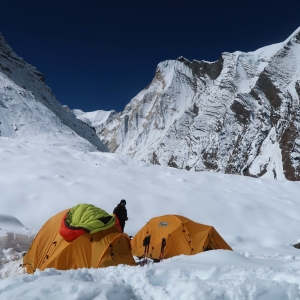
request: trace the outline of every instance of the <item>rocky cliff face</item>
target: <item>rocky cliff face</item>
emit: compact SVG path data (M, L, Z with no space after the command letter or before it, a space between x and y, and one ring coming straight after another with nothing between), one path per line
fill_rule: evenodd
M82 121L77 119L73 113L67 111L56 99L51 90L46 84L43 75L35 68L16 55L0 33L0 136L18 139L22 141L30 141L31 143L61 146L69 146L84 150L94 150L107 151L107 149L100 140L95 131Z
M218 61L212 63L204 61L189 61L182 57L172 61L164 61L158 65L154 79L149 86L132 99L123 112L116 115L113 120L100 131L99 135L111 152L120 152L135 158L156 164L194 171L210 171L280 179L300 180L300 112L299 108L300 88L300 27L284 42L247 53L238 52L230 53L223 53Z

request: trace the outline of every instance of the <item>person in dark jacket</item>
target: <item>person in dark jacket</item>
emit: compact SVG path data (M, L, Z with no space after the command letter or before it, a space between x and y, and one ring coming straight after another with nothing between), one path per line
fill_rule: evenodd
M125 222L128 220L127 214L127 210L125 206L126 206L126 200L122 199L118 205L114 208L113 213L114 214L118 217L119 221L122 231L123 233L124 231Z

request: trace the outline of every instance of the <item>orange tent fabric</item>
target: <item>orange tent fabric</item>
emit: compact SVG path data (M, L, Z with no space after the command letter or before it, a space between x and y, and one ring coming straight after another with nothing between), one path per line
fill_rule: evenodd
M50 218L43 226L35 238L29 250L23 258L23 265L26 269L27 273L33 273L37 269L43 270L47 268L53 268L63 270L82 268L98 268L112 266L116 266L119 264L136 265L133 257L131 253L130 240L129 236L122 233L115 225L104 231L100 231L93 234L84 233L71 242L67 242L59 233L62 219L69 210L65 210Z
M143 256L157 260L164 258L168 258L182 254L191 255L204 251L216 249L221 249L232 250L232 249L212 226L200 224L182 216L176 215L165 215L163 216L155 217L148 221L146 225L140 229L136 235L131 239L132 255L139 257L143 257ZM149 239L149 245L146 245Z

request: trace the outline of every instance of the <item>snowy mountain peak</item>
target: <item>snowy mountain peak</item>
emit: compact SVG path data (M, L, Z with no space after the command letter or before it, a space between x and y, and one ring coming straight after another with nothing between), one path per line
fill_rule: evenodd
M61 104L57 101L51 90L45 83L44 76L34 67L27 63L21 58L17 56L1 35L0 38L0 136L3 136L33 143L60 146L69 146L84 150L94 150L107 151L107 149L100 140L92 128L64 109Z
M218 60L214 62L193 60L192 62L182 56L174 60L163 61L157 67L155 76L150 85L131 100L122 112L118 114L101 130L100 137L111 151L125 154L149 162L182 169L197 171L210 171L280 179L300 180L300 138L299 134L300 124L299 106L300 90L300 27L292 35L283 42L261 48L255 51L246 53L239 51L232 53L224 52Z
M300 39L300 27L298 27L289 37L286 41L289 41L299 43Z
M83 112L82 110L78 109L74 109L73 112L77 118L81 120L90 126L94 128L96 132L100 132L104 126L105 126L110 122L111 122L114 117L117 113L117 112L113 110L109 111L97 110L98 111L88 112Z

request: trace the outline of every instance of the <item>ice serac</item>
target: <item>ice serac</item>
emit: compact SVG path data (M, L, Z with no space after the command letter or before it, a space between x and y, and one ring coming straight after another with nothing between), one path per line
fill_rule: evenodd
M245 53L239 51L232 53L223 53L216 62L190 61L182 57L175 60L164 61L158 65L155 76L151 84L130 101L123 112L116 115L113 120L101 130L100 136L111 152L119 152L155 164L196 171L211 171L260 177L295 180L300 180L300 114L299 109L300 87L300 27L284 42L262 48L253 52Z
M33 143L60 146L69 146L84 150L94 150L107 151L107 149L103 144L93 129L82 121L77 119L73 113L69 112L57 101L50 88L46 85L44 77L36 68L27 63L21 58L15 54L11 47L6 42L0 33L0 136L13 138Z

